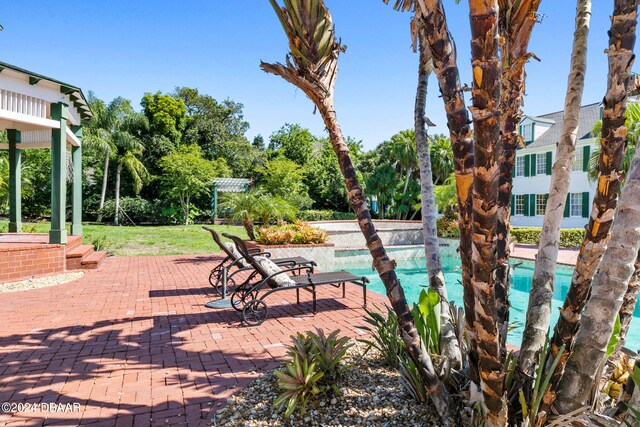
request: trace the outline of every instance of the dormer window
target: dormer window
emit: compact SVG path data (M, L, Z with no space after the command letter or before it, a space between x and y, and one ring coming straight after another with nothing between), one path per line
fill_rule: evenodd
M528 143L533 142L534 138L534 126L533 122L528 124L522 125L520 127L520 133L526 143Z

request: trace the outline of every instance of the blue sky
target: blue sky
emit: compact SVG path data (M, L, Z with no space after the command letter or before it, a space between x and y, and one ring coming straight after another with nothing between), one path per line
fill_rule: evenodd
M177 86L195 87L219 100L227 98L243 103L245 116L251 126L248 138L260 133L266 138L285 123L299 123L318 135L325 134L321 118L313 113L312 103L289 83L259 70L259 61L283 61L287 50L287 41L267 0L102 1L70 0L57 2L41 1L5 1L0 7L0 17L4 30L0 35L0 60L74 84L108 101L118 96L131 99L136 107L145 92L170 92ZM411 51L408 27L409 14L395 12L379 0L325 0L334 17L337 34L349 48L341 58L336 94L336 109L345 134L364 141L365 148L372 148L400 130L412 127L417 65L417 55ZM542 61L529 63L525 112L534 115L562 110L569 66L576 1L564 0L543 0L540 9L545 16L543 22L535 28L530 48ZM603 97L606 86L607 63L605 54L612 2L595 1L593 7L588 53L588 67L583 104L597 102ZM458 6L453 0L444 0L450 28L456 41L462 81L470 83L468 8L463 0ZM447 133L442 101L439 96L434 76L430 80L427 114L437 126L432 132Z

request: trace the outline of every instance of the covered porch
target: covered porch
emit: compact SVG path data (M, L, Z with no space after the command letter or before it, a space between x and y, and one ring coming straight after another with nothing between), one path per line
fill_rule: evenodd
M48 244L66 245L68 240L66 227L67 201L67 183L71 180L71 222L70 235L75 236L82 236L82 120L93 116L81 89L77 87L0 61L0 131L6 130L7 142L0 142L0 149L9 150L9 233L22 233L22 202L21 179L22 163L21 154L24 149L49 148L51 153L51 225L47 240ZM67 156L72 164L71 175L68 177ZM0 239L8 244L10 239L5 235Z

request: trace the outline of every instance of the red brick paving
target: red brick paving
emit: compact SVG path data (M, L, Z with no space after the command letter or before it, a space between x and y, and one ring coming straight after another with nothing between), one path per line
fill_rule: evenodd
M230 396L265 370L272 369L283 356L290 334L318 326L328 330L339 329L351 336L360 335L356 325L362 323L362 292L360 287L347 286L347 298L342 299L340 289L325 287L318 294L318 314L312 315L310 294L301 291L301 305L295 306L295 291L278 292L268 299L270 316L262 326L250 328L242 326L239 314L231 309L211 310L202 305L214 297L207 279L214 257L201 255L152 257L116 257L107 259L98 271L88 273L80 280L59 286L5 294L0 298L0 402L29 403L80 403L80 412L42 412L0 413L0 425L89 425L93 426L206 425L214 411L225 403ZM383 304L385 298L369 291L369 303Z

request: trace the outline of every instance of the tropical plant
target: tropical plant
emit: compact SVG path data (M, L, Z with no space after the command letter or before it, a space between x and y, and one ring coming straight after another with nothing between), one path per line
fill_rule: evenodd
M435 203L439 211L444 214L453 211L455 208L457 200L456 180L453 172L443 183L435 187L434 190Z
M429 151L431 163L433 180L434 184L439 185L444 183L454 171L454 167L453 154L449 138L441 134L436 134L431 136L427 135L429 142ZM424 49L428 49L426 45Z
M257 243L268 245L301 244L319 244L324 243L328 240L328 236L325 230L315 227L301 221L297 221L292 224L281 224L274 226L258 228L255 232L255 239Z
M295 221L298 210L297 206L296 206L283 198L266 194L258 198L255 208L257 217L259 218L263 227L267 227L272 221L281 222L285 220L290 221Z
M395 265L389 258L372 222L365 195L360 184L336 115L334 103L334 93L339 55L347 49L336 40L334 26L329 12L322 0L287 0L281 9L276 0L269 0L288 38L291 50L285 65L261 63L261 68L265 71L279 76L301 89L313 102L320 113L327 129L345 181L352 209L355 213L373 259L373 264L377 270L385 287L392 306L398 315L403 340L410 356L415 363L427 387L431 399L440 415L448 422L449 395L436 373L429 355L421 344L415 326L408 315L410 310L395 271Z
M295 410L298 406L300 409L300 415L304 415L309 400L314 396L324 392L318 383L322 378L324 374L316 368L316 363L296 355L293 359L285 364L285 370L281 371L275 371L275 375L279 378L278 386L285 391L274 400L274 406L286 406L285 417L289 417Z
M370 194L374 194L377 195L378 203L378 214L381 220L385 218L385 211L388 205L393 199L397 182L395 169L390 164L386 163L378 166L370 176L366 180L366 186Z
M364 309L366 314L365 321L371 326L356 326L357 328L365 331L369 334L369 338L365 339L359 339L358 341L365 343L367 346L365 354L372 348L380 352L386 363L392 368L397 369L399 366L399 358L404 349L404 344L400 336L398 328L399 323L396 312L386 306L386 318L379 313L380 309L374 305L376 311L372 311L366 308Z
M308 194L308 189L304 183L305 176L303 168L295 162L284 157L278 157L269 161L263 166L255 169L260 176L259 182L262 188L267 192L282 199L286 200L301 209L307 208L311 207L312 201Z

